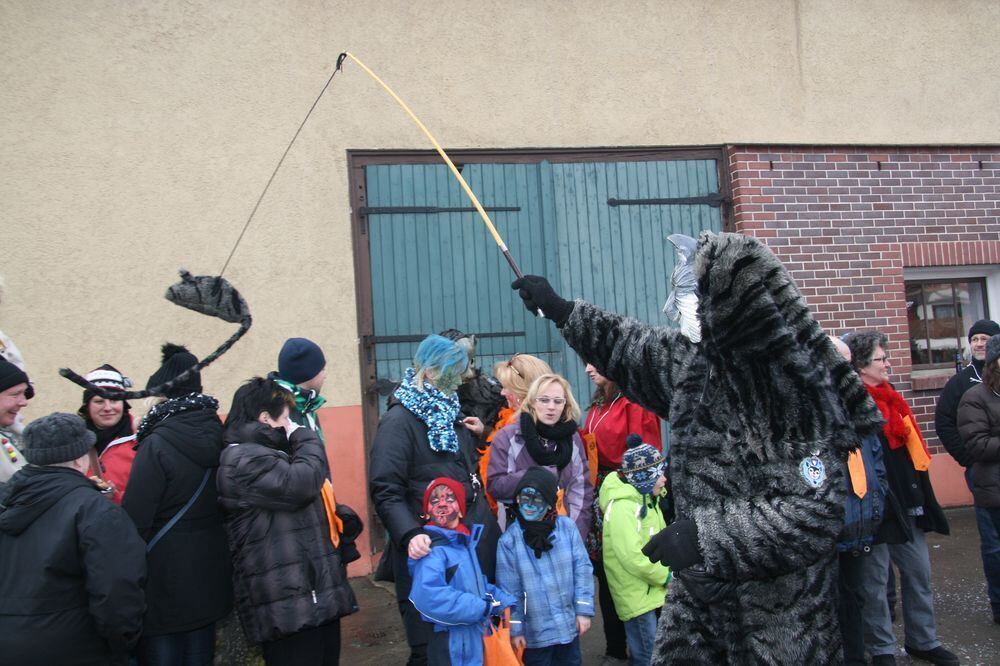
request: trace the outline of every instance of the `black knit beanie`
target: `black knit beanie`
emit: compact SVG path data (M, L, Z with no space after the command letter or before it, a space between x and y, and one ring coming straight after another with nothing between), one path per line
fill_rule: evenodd
M994 321L986 319L982 319L975 322L969 330L968 333L968 340L971 342L972 337L977 334L985 334L992 337L1000 333L1000 324Z
M544 467L535 466L528 469L523 475L516 488L515 497L520 493L523 488L530 487L536 489L549 506L555 508L557 501L558 481L554 474Z
M177 377L185 371L198 363L197 357L182 346L166 342L161 348L162 356L162 365L149 379L146 386L147 390L163 384ZM196 371L190 374L181 382L173 386L163 394L168 398L182 397L193 392L202 393L201 373Z
M24 383L28 385L24 395L28 399L34 398L34 390L26 373L17 366L0 356L0 392L4 391L20 384Z
M20 443L26 458L30 463L41 466L72 461L86 455L96 441L96 435L87 428L83 419L76 415L56 412L30 422L22 432Z
M280 378L292 384L299 385L315 377L322 371L326 364L325 356L319 346L314 342L305 338L289 338L283 345L278 358L278 373Z

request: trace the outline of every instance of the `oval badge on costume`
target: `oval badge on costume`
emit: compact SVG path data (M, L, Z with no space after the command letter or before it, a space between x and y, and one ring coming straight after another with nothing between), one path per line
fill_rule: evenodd
M800 474L808 485L813 488L820 488L826 479L825 465L821 459L815 456L810 456L803 459L800 464Z

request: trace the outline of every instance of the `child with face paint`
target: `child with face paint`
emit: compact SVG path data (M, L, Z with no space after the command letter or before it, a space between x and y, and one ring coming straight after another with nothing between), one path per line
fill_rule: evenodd
M593 568L580 533L572 520L556 514L557 479L549 470L535 466L524 473L515 491L516 522L510 525L499 541L497 556L497 583L517 599L511 613L511 634L514 647L524 647L525 666L556 664L569 666L581 664L580 636L589 629L594 612Z
M432 480L424 493L423 508L428 521L424 529L431 537L431 552L423 558L407 560L413 582L409 599L425 621L435 626L427 645L427 663L446 665L482 664L483 659L483 636L486 623L491 616L497 617L516 600L501 588L487 582L480 568L475 549L483 530L483 525L464 526L461 522L465 505L465 492L461 483L445 476Z

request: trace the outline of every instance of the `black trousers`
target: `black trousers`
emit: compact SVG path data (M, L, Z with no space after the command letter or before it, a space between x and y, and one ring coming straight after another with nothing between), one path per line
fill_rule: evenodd
M862 602L860 595L863 583L862 565L868 553L859 553L841 552L838 556L838 593L839 598L838 611L844 654L844 665L849 666L863 666L867 663L865 657L865 643Z
M622 659L627 659L627 644L625 628L616 611L602 560L594 564L594 571L598 581L598 598L606 643L606 656Z
M315 628L300 631L284 638L262 643L262 651L267 666L300 666L306 664L328 666L339 666L341 639L340 619Z

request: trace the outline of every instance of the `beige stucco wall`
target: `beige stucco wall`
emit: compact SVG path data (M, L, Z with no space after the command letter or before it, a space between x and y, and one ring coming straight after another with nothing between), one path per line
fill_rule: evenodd
M134 1L0 0L0 217L7 295L0 309L0 326L21 346L39 391L28 417L75 406L79 391L54 373L63 364L83 372L108 360L143 382L157 364L157 347L164 339L186 342L203 355L229 334L233 327L177 308L161 298L179 265L200 273L218 273L274 165L343 50L351 50L391 84L448 147L465 148L697 145L731 142L836 143L997 143L1000 124L1000 3L925 0L871 2L515 1L500 2ZM351 148L426 148L426 140L386 95L357 68L349 66L321 101L274 182L226 274L245 294L257 321L249 336L205 374L207 387L226 401L240 379L272 369L279 343L290 334L312 337L327 349L333 377L326 392L335 405L359 404L355 303L345 152Z

